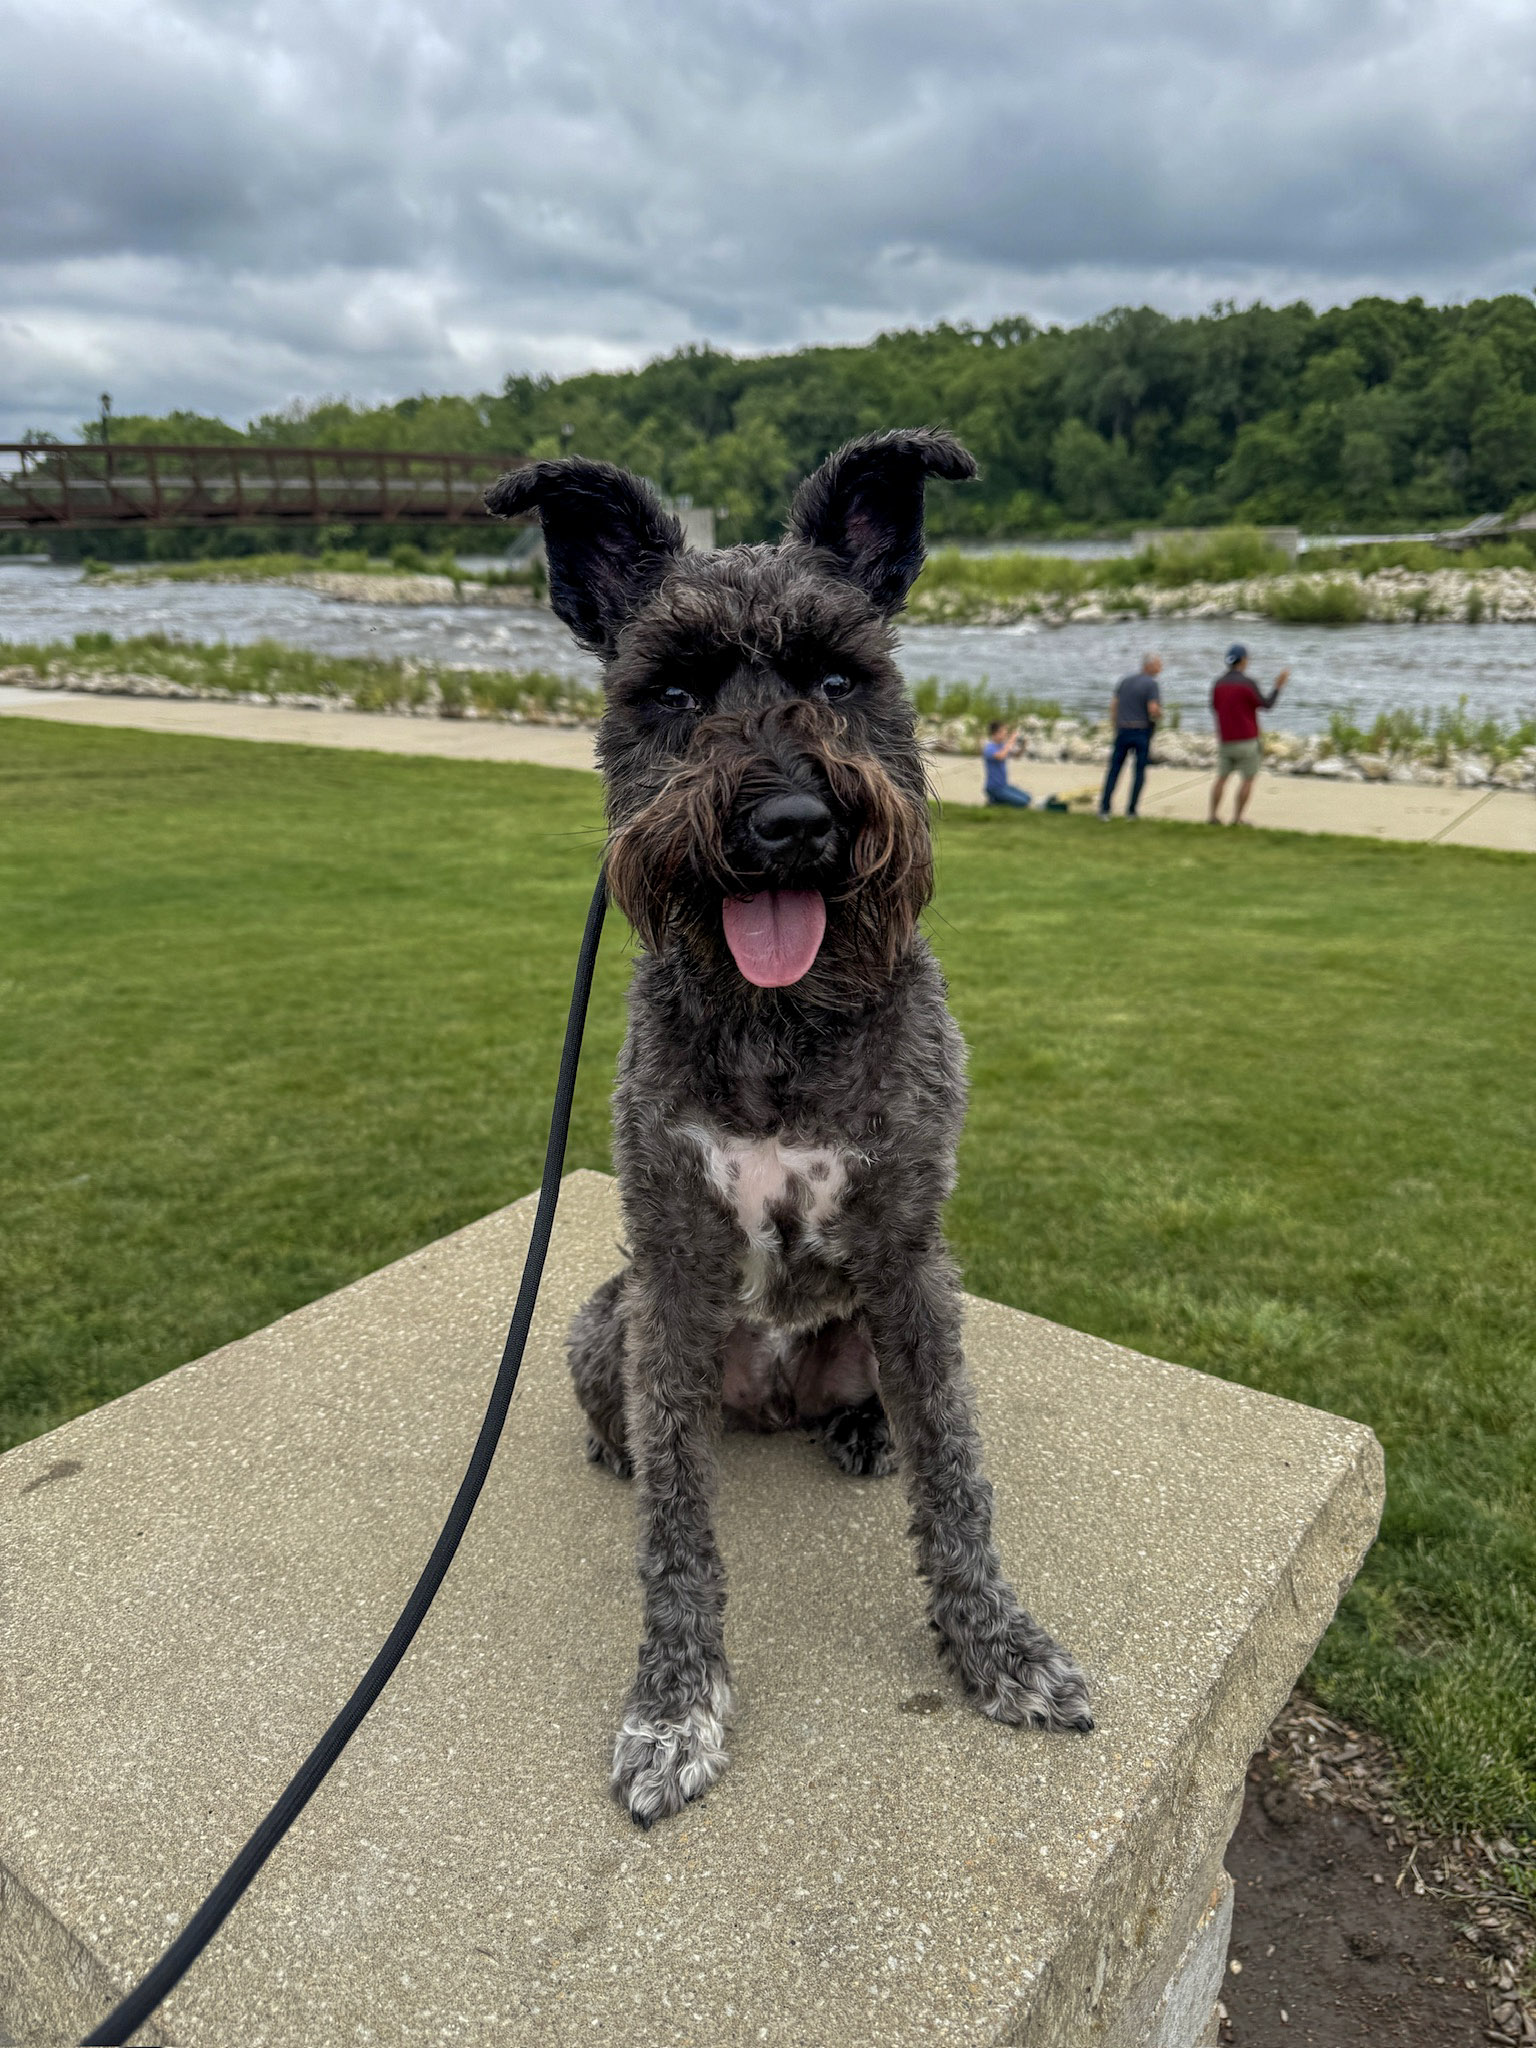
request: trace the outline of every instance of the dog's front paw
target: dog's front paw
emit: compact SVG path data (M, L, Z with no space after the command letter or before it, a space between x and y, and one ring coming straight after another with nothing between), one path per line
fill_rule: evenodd
M1021 1655L1009 1664L1001 1664L977 1686L977 1705L990 1717L1007 1723L1086 1733L1094 1728L1085 1677L1070 1655L1053 1645L1045 1655Z
M989 1717L1010 1724L1087 1733L1094 1728L1085 1677L1073 1658L1021 1610L1015 1609L997 1625L975 1632L952 1628L941 1629L954 1664L979 1709Z
M689 1802L702 1796L729 1763L723 1740L731 1705L729 1685L722 1679L715 1680L708 1694L675 1713L659 1713L631 1701L615 1743L611 1780L612 1789L635 1822L647 1829L657 1820L678 1812Z

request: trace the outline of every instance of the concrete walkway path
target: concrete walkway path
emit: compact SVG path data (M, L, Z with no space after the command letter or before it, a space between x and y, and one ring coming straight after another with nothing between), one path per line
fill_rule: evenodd
M395 754L522 762L590 770L595 766L590 730L344 712L320 713L253 705L31 691L0 686L0 715L23 715L58 722L235 739L360 748ZM1261 775L1248 812L1255 826L1396 840L1475 846L1536 853L1536 799L1527 793L1398 784L1336 783L1314 778ZM1206 813L1210 774L1160 767L1149 772L1142 808L1145 818L1200 821ZM1094 764L1017 762L1012 776L1036 798L1098 789L1103 771ZM935 791L945 804L980 804L981 763L970 757L933 756L930 765ZM1125 782L1116 801L1123 807Z
M1523 792L1455 789L1428 785L1342 783L1265 774L1258 779L1247 816L1258 827L1398 840L1481 846L1536 853L1536 798ZM1155 767L1148 774L1141 807L1144 818L1198 822L1207 817L1211 772ZM1102 787L1103 768L1094 764L1013 762L1010 777L1039 800L1050 794L1073 795ZM979 760L947 756L933 758L930 778L945 803L981 803ZM1125 778L1116 797L1116 830L1124 828L1119 816L1126 797ZM1223 816L1230 816L1234 790L1230 782L1223 798Z
M540 765L593 770L595 765L592 733L588 730L348 712L320 712L208 701L100 696L0 686L0 715L23 715L65 724L103 726L193 736L276 742L466 759L531 762Z

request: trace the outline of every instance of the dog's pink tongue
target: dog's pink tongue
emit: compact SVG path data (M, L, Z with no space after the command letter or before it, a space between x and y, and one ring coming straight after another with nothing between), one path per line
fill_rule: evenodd
M817 955L826 929L826 909L822 894L812 891L767 891L744 900L726 899L723 908L724 935L742 976L757 986L771 988L794 984L808 972Z

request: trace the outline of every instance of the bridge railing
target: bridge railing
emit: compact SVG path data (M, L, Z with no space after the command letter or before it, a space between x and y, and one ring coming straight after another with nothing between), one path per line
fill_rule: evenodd
M482 494L496 477L526 459L517 455L224 445L90 444L0 443L0 529L49 530L140 526L293 525L375 523L470 524L488 521Z

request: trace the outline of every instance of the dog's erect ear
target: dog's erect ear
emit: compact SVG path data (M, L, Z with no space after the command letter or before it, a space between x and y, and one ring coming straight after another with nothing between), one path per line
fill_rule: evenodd
M600 654L612 652L621 627L654 593L684 545L681 526L642 479L608 464L576 457L535 463L502 476L484 495L488 510L504 518L537 509L544 529L551 606L584 646Z
M842 575L862 588L884 616L899 610L924 561L923 524L925 478L931 475L958 481L976 476L976 461L950 434L926 428L868 436L842 447L802 484L791 507L789 529L793 538L833 556Z

